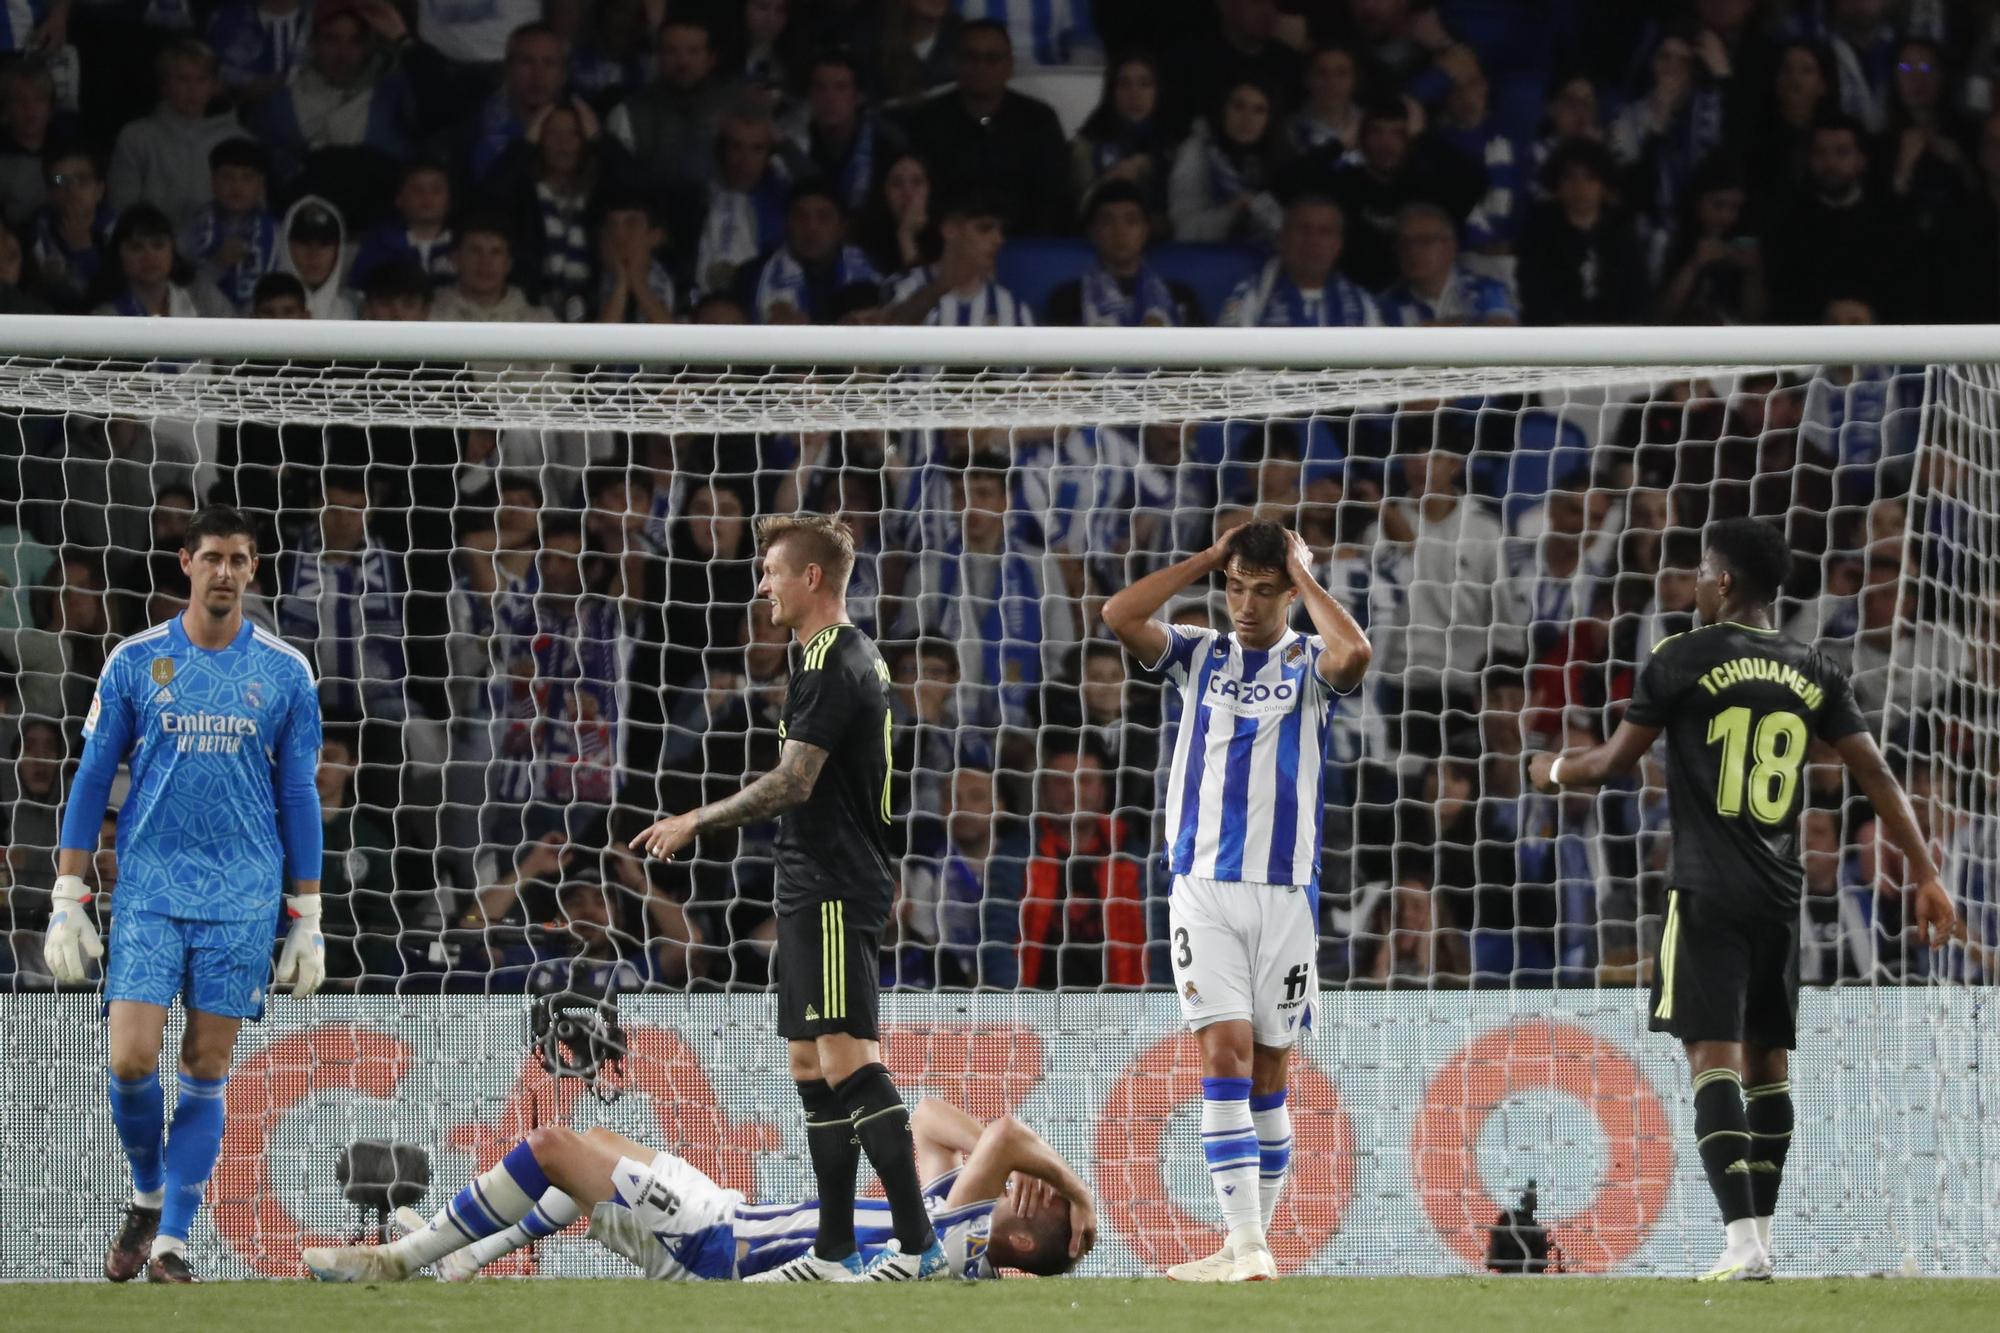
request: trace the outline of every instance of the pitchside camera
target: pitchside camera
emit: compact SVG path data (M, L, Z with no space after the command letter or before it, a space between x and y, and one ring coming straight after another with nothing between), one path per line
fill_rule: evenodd
M1550 1242L1547 1230L1535 1218L1538 1199L1535 1181L1530 1180L1516 1208L1502 1210L1490 1228L1486 1267L1495 1273L1513 1275L1546 1273L1549 1267Z
M335 1162L335 1175L345 1197L362 1211L362 1221L354 1240L359 1244L366 1236L370 1214L374 1217L377 1244L387 1242L387 1217L397 1208L416 1205L424 1199L431 1179L429 1155L422 1147L379 1140L361 1140L342 1147Z

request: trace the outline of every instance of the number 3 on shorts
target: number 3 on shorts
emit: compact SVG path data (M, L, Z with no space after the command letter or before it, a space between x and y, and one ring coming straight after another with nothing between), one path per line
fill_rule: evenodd
M1178 950L1175 962L1176 968L1185 969L1191 965L1193 960L1188 929L1179 927L1174 930L1173 938Z

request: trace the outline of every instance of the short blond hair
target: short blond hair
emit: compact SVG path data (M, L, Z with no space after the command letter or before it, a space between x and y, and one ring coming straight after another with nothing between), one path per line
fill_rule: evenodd
M768 554L780 542L790 540L796 543L799 555L809 564L819 564L833 585L845 589L855 563L855 539L852 531L845 521L832 516L816 514L767 515L756 521L756 536L759 549Z

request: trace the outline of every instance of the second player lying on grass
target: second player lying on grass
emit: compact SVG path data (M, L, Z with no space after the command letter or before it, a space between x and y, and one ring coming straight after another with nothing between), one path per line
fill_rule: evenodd
M811 1247L818 1229L817 1200L752 1205L740 1192L723 1188L686 1161L601 1128L582 1133L553 1125L533 1131L429 1220L388 1245L306 1249L301 1258L314 1277L329 1282L398 1281L434 1264L447 1280L462 1280L515 1249L556 1233L588 1213L589 1235L658 1280L780 1280L776 1270ZM1038 1276L1065 1273L1095 1245L1096 1219L1088 1187L1052 1147L1024 1124L1006 1115L987 1124L943 1100L927 1099L914 1112L912 1128L924 1196L954 1278L996 1278L1003 1267ZM867 1198L856 1203L856 1236L864 1252L882 1249L895 1234L887 1202Z

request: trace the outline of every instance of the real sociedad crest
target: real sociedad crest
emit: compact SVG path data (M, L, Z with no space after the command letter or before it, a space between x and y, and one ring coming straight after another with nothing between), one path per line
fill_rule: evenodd
M1303 644L1295 643L1288 649L1285 659L1285 666L1295 665L1305 657L1305 649Z

